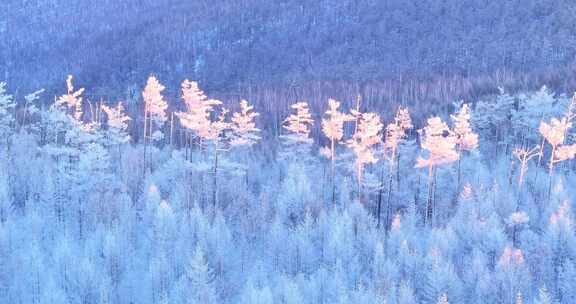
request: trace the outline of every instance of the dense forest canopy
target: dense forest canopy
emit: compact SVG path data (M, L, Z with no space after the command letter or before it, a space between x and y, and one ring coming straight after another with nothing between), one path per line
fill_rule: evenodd
M198 80L208 89L228 91L241 87L274 85L285 86L314 80L360 82L397 78L447 76L471 77L507 71L530 77L552 74L570 76L576 52L576 8L571 1L515 0L498 1L482 0L451 0L433 1L407 0L361 1L350 0L288 1L248 0L210 1L152 1L148 0L104 1L89 1L38 0L34 1L2 1L0 11L0 78L6 81L18 92L27 92L40 87L56 92L55 86L70 73L76 75L81 83L90 84L94 91L123 98L126 88L135 85L142 87L142 80L153 72L175 89L181 80L188 77ZM556 85L571 87L574 83L556 78Z

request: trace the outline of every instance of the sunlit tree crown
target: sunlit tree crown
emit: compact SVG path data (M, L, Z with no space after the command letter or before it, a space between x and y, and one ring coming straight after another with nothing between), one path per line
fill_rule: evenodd
M348 146L353 149L356 156L357 163L361 164L376 163L378 159L376 158L373 150L373 146L379 144L381 141L381 132L383 128L383 124L381 123L379 115L375 113L363 113L359 115L358 126L356 132L348 142Z
M258 135L261 129L256 128L255 119L260 114L253 111L253 106L250 106L246 100L240 100L240 111L232 114L231 122L231 127L233 134L233 138L230 143L234 146L250 146L256 143L260 138Z
M478 146L478 135L471 130L470 120L471 116L470 111L468 104L463 104L460 109L456 115L451 115L454 125L453 131L456 137L457 145L460 151L464 150L468 150L468 151L476 149Z
M82 115L82 93L84 92L84 88L81 88L74 92L73 80L73 76L69 75L66 82L67 86L67 93L59 97L56 102L56 106L60 106L64 105L67 109L71 110L75 119L79 121Z
M221 101L213 99L209 99L199 87L197 82L186 80L184 80L182 84L182 98L186 106L186 112L177 112L176 114L179 118L182 125L186 128L196 133L196 135L202 138L207 138L211 136L211 114L214 110L214 106L223 104Z
M151 118L158 126L161 126L167 119L166 111L168 107L167 103L162 95L162 91L166 88L153 76L149 76L146 86L142 94L143 98Z
M420 131L422 137L421 144L422 149L427 150L429 155L427 159L421 156L417 157L416 167L436 166L456 161L459 156L455 149L456 147L457 139L453 131L450 130L446 123L442 121L439 117L432 117L427 120L427 126Z
M306 102L298 102L290 107L296 111L287 117L284 122L284 128L297 137L305 140L309 138L310 128L314 121L310 113L308 105Z

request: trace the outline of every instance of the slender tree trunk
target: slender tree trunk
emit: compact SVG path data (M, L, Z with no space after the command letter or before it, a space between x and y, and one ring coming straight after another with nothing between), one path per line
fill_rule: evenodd
M332 205L335 206L335 194L336 190L335 179L335 150L334 152L335 145L334 140L331 140L331 170L330 175L331 173L332 195Z
M216 213L217 200L218 192L218 184L217 180L218 168L218 147L216 143L215 148L214 155L213 182L212 197L214 212L215 215Z
M381 185L378 193L378 197L377 214L377 228L381 227L380 226L381 212L381 207L383 196L384 175L384 166L382 166L380 174L380 185Z

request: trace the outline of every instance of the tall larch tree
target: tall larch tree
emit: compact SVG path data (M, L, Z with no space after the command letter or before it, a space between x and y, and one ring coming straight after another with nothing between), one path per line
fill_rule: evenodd
M381 132L383 128L379 115L375 113L363 113L353 112L353 114L357 119L358 124L352 138L347 141L347 145L353 152L356 158L355 163L358 187L358 199L360 203L362 201L363 175L365 166L369 164L373 164L378 161L374 150L375 146L381 143Z
M155 141L162 139L163 135L160 130L163 126L167 119L166 111L168 106L162 94L165 88L157 79L155 76L150 76L147 81L147 83L142 94L145 109L144 110L144 130L143 134L144 154L144 168L146 168L147 148L150 140Z
M12 112L16 105L13 99L12 95L7 94L6 89L6 83L0 81L0 136L3 140L2 141L8 146L9 139L9 135L13 127L14 121L14 117Z
M335 151L337 143L342 140L344 133L343 127L345 122L354 120L353 116L339 111L340 104L341 103L333 99L329 99L328 102L329 109L325 113L329 117L322 119L322 130L324 134L330 141L330 146L328 147L322 148L323 153L322 154L330 159L330 169L332 189L332 204L335 204L335 194L336 190L335 181L335 169L336 153Z
M459 155L456 149L457 139L455 134L441 118L437 117L432 117L427 120L427 126L419 131L421 138L421 148L427 151L427 158L420 156L417 158L415 167L418 168L428 167L428 196L425 217L425 223L430 219L431 225L434 216L435 202L434 203L435 179L435 171L438 166L454 162L458 159Z
M394 121L386 126L384 148L384 157L388 164L388 186L387 191L385 227L386 229L390 218L390 211L391 207L390 204L393 182L393 177L398 169L398 159L399 161L398 149L401 143L405 140L408 130L413 128L412 121L407 108L399 107L394 118ZM381 205L383 197L383 187L380 187L378 201L377 221L379 227L380 223ZM381 175L381 183L383 183L384 174ZM384 172L384 166L381 171Z

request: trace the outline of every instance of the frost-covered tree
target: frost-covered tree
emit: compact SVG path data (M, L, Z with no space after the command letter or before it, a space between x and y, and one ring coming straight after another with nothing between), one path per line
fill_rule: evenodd
M177 112L176 115L179 119L183 127L193 132L198 137L201 145L203 140L205 140L212 136L213 131L211 126L212 122L211 116L214 111L214 107L223 103L221 101L214 99L209 99L199 87L197 82L186 80L185 79L182 83L181 87L183 100L186 108L186 112Z
M436 175L435 170L438 166L454 162L459 158L458 152L456 150L457 139L453 131L438 117L432 117L427 120L427 126L419 131L421 138L421 148L427 151L427 158L420 156L417 158L415 167L418 168L428 167L428 196L425 217L425 223L428 219L432 225L433 223L434 214L435 178Z
M345 122L354 120L353 116L343 113L339 111L340 104L341 103L333 99L329 99L328 102L329 109L324 113L328 115L328 118L322 119L322 130L324 134L330 141L330 146L321 148L321 154L330 159L330 169L332 189L332 204L335 204L335 192L336 194L335 178L336 146L338 142L342 140L344 133L343 127Z
M6 89L6 83L0 81L0 136L2 140L3 145L7 145L9 141L9 137L11 134L14 127L15 117L14 119L13 112L16 104L13 100L12 95L7 94Z
M69 114L70 114L78 121L82 120L83 108L83 100L82 95L84 91L84 88L81 88L75 91L74 92L73 80L73 76L69 75L66 82L67 86L67 93L61 96L57 99L55 104L58 106L64 106L67 110Z
M124 144L130 141L130 137L127 131L128 127L128 123L131 119L125 112L124 108L121 102L119 102L116 107L112 107L105 105L100 106L104 112L107 116L108 133L107 136L113 146L120 145Z
M142 93L144 105L144 130L143 134L144 154L144 168L146 168L147 148L149 142L156 142L161 140L165 137L161 130L167 119L166 111L168 106L162 94L165 88L158 80L155 76L150 76L147 81L147 83Z
M186 294L186 300L190 303L205 303L209 304L214 303L219 303L218 297L214 285L214 275L205 258L204 253L201 247L197 246L194 251L186 268L186 271L183 277L184 291Z
M379 160L376 157L374 149L376 145L381 144L381 132L383 128L379 115L375 113L360 113L356 111L352 113L357 118L357 126L355 132L347 142L347 146L352 150L355 156L355 168L358 187L358 201L362 202L363 181L364 173L364 169L366 165L375 163Z
M462 154L466 151L470 151L475 150L478 146L478 135L472 130L470 122L471 117L470 110L468 104L463 103L457 113L450 116L454 124L453 131L456 138L456 149L459 155L458 160L457 172L458 180L458 189L460 185L461 175L461 164Z
M393 175L399 170L398 165L399 156L398 153L400 146L407 136L407 131L413 128L412 121L407 108L399 107L395 115L394 121L386 126L384 148L384 156L388 164L388 180L386 206L385 228L387 228L390 217L391 208L390 203L392 192ZM379 192L377 217L378 221L378 227L380 224L380 212L381 208L383 187L381 187ZM381 181L383 181L383 176L381 176Z
M262 138L258 135L261 129L256 128L255 119L260 114L253 111L253 106L249 105L246 100L240 100L240 111L232 114L230 127L233 133L232 138L230 144L237 147L242 146L251 146L258 142Z

